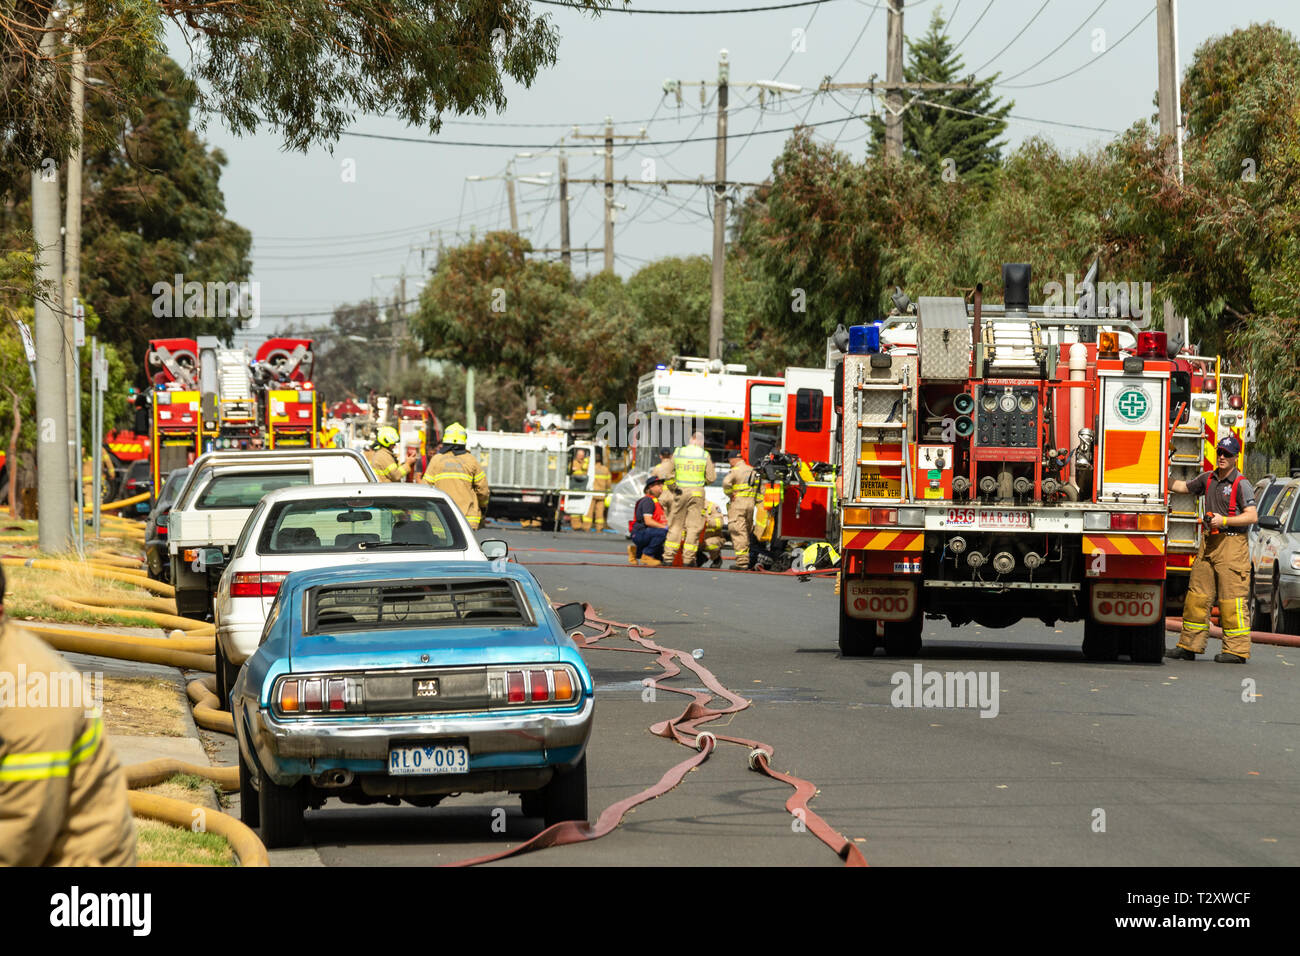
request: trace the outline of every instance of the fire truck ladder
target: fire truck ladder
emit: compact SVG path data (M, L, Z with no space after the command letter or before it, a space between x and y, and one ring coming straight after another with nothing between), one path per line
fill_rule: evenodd
M994 321L988 321L983 324L981 337L985 347L987 372L991 376L1017 377L1037 375L1039 367L1039 358L1045 350L1039 323L1028 319L1017 320L999 317Z
M1168 550L1178 552L1198 552L1201 543L1202 525L1202 500L1200 496L1170 492L1170 508L1168 523ZM1204 438L1204 423L1198 414L1193 413L1188 422L1173 429L1170 441L1170 473L1172 478L1188 482L1202 472L1202 445Z
M899 467L901 473L900 496L881 499L900 503L911 499L910 450L914 357L895 356L889 369L869 368L864 364L858 366L858 379L854 384L855 415L859 433L857 465L853 488L860 488L862 470ZM896 444L902 457L877 458L874 446Z

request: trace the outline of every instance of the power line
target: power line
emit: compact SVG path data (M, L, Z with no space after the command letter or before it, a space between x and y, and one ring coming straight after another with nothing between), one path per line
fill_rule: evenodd
M993 4L993 0L989 0L989 2L975 22L957 43L953 48L954 53L961 48L965 41L971 34L991 8Z
M1029 27L1048 6L1051 0L1044 0L1043 4L1033 16L1025 24L1021 29L1007 44L991 57L982 64L971 71L974 75L979 73L1008 49L1026 32Z
M1074 69L1051 79L1029 84L1008 84L999 82L994 85L1008 89L1025 89L1039 87L1051 84L1067 78L1080 72L1095 63L1125 40L1148 20L1155 12L1154 5L1133 27L1116 41L1108 46L1089 61Z
M811 6L820 6L837 0L795 0L791 2L760 7L725 9L693 10L678 10L618 8L595 8L578 6L561 0L532 0L539 4L562 7L581 12L611 13L616 14L620 13L646 15L721 15L751 13L762 13L772 11Z
M999 85L1003 85L1006 81L1015 79L1029 72L1039 65L1052 57L1061 49L1090 22L1097 12L1105 6L1108 0L1102 0L1098 4L1070 34L1058 45L1041 58L1023 70L1006 78Z

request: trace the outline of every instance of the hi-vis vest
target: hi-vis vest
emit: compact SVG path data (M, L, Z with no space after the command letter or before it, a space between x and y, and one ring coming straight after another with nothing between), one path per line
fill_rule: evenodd
M709 459L708 453L703 448L693 445L688 445L677 449L674 454L673 461L675 472L675 480L678 488L691 490L702 489L707 484L706 470Z

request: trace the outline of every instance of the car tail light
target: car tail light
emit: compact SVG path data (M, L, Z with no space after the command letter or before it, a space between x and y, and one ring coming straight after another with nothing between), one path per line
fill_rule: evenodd
M323 708L323 681L318 678L303 680L301 684L301 691L304 708L306 712L320 712Z
M524 673L520 671L512 671L506 673L507 700L511 703L525 703L526 697Z
M529 671L530 693L530 700L534 702L544 702L549 700L549 683L546 671L542 670Z
M567 704L577 701L580 696L580 687L576 673L568 664L515 669L507 669L489 672L490 701L492 706L506 706L522 704Z
M346 680L340 679L328 679L327 684L327 690L328 710L332 712L338 712L346 710Z
M274 597L288 572L237 572L232 577L230 589L231 597Z
M285 713L295 713L299 711L299 680L286 680L281 685L278 699L279 709Z
M558 702L565 701L571 701L574 697L574 689L572 681L567 671L559 670L553 672L554 686L554 700Z

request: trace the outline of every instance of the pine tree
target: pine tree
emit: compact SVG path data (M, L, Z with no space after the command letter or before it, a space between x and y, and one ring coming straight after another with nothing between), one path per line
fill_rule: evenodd
M903 144L905 153L939 176L951 169L960 179L978 183L986 181L992 171L997 168L1004 143L997 140L1006 129L1005 119L1014 103L1002 103L991 91L998 74L994 74L965 90L903 91L903 103L918 97L903 113ZM916 42L908 41L909 54L904 69L904 79L909 82L955 83L963 81L963 59L955 51L947 34L941 11L936 8L927 33ZM884 119L872 117L872 155L882 156L885 128Z

